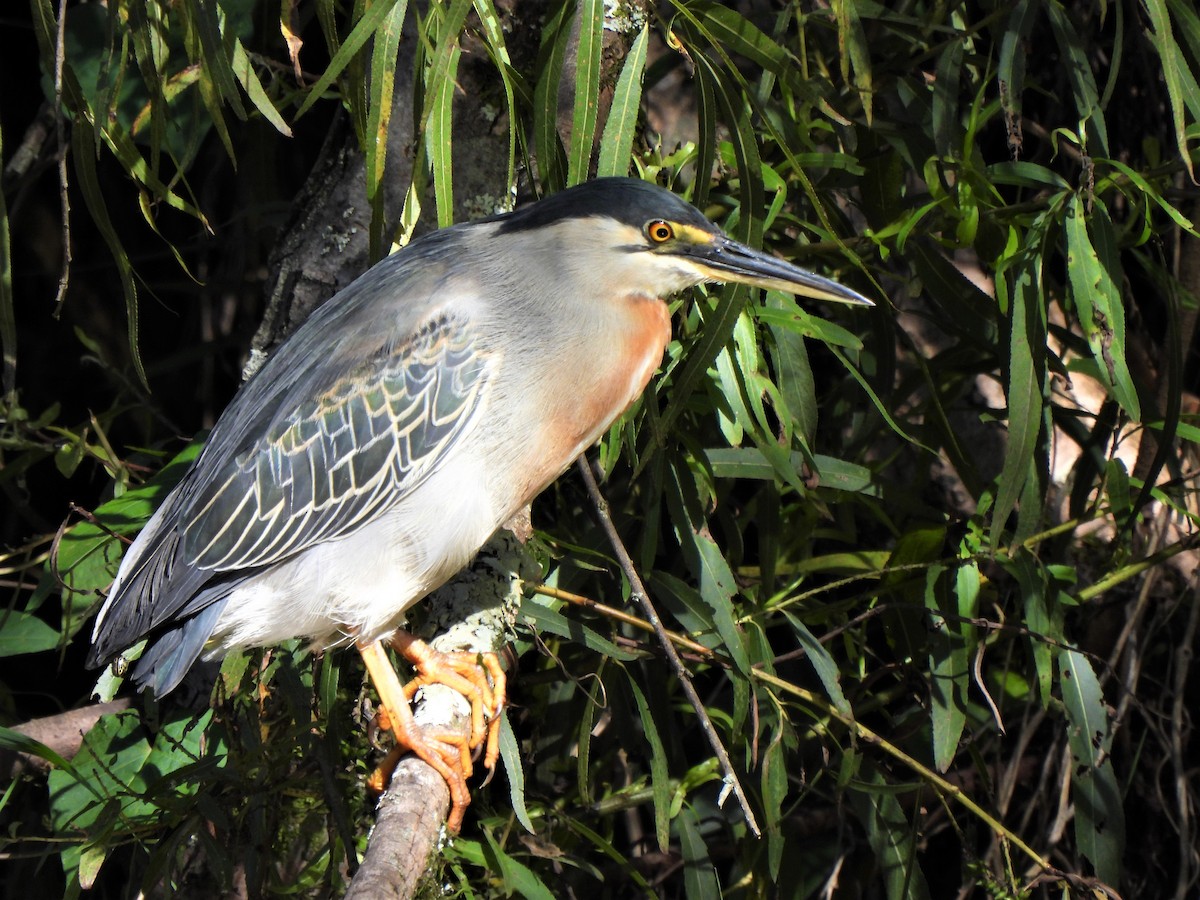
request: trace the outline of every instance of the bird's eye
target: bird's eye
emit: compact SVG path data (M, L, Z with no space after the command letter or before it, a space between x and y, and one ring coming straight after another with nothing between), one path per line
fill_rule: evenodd
M675 234L674 229L668 222L661 220L653 220L646 225L646 234L653 243L664 243L672 239Z

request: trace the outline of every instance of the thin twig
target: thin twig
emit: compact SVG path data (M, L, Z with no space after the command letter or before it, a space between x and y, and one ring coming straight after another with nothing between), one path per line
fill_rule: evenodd
M602 615L644 631L654 633L654 627L650 622L613 607L598 602L590 598L547 585L539 585L531 589L536 593L564 601L596 612ZM712 651L707 647L683 635L672 632L666 632L668 639L679 646L708 658L712 658Z
M607 503L600 490L586 457L582 455L577 463L600 523L631 586L633 596L641 606L678 678L685 693L696 712L702 729L721 766L725 783L731 788L742 809L747 825L756 836L761 836L761 832L731 761L692 683L689 675L657 613L612 520Z
M1193 798L1190 789L1192 778L1186 749L1192 730L1190 717L1187 712L1188 698L1187 684L1190 676L1194 642L1200 620L1200 601L1194 579L1188 594L1189 603L1187 622L1174 655L1173 690L1169 752L1173 778L1174 796L1178 817L1177 832L1180 863L1176 883L1175 897L1186 897L1195 885L1198 857L1195 840L1195 827L1191 809Z
M59 316L66 297L72 260L67 167L67 149L64 132L62 111L63 107L63 72L65 57L65 23L67 0L60 0L56 33L56 43L54 65L55 111L55 128L62 226L62 264L54 310L55 319Z

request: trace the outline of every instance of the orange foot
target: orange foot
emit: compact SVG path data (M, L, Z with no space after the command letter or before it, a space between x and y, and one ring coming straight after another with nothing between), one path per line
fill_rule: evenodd
M452 803L446 826L452 833L459 830L470 798L465 782L472 772L472 752L486 744L484 763L491 773L498 757L499 713L504 703L505 677L495 654L441 653L403 632L398 632L388 641L413 664L418 674L407 686L401 684L380 641L358 645L369 675L380 696L383 725L393 731L397 744L367 782L370 789L381 792L389 782L395 766L405 751L410 751L438 771L447 782ZM472 727L470 736L421 728L413 719L409 702L420 686L442 683L460 693L471 703Z

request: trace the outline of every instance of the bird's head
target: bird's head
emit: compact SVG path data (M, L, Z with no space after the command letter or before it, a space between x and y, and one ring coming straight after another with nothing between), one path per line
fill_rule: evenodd
M499 232L554 254L554 265L573 269L573 275L596 287L635 290L660 296L704 282L737 283L789 292L804 297L870 307L872 302L848 287L731 239L694 207L671 192L638 179L604 178L578 185L504 217Z

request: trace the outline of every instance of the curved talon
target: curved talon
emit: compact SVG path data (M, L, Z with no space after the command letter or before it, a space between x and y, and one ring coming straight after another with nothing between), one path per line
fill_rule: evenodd
M441 740L446 734L428 733L414 722L404 691L380 641L358 646L369 675L379 694L380 702L396 740L396 746L368 780L368 787L381 793L390 780L396 764L405 751L409 751L435 769L446 782L451 796L451 806L446 825L451 834L459 832L470 797L465 781L470 772L470 759L466 741L460 736L454 744Z
M452 832L459 831L470 797L464 781L471 776L473 754L482 750L490 782L499 754L500 713L504 704L506 677L496 654L463 652L445 653L437 651L403 631L399 631L385 640L412 663L417 671L417 676L402 686L388 658L382 640L358 645L369 675L379 694L380 706L376 719L378 726L393 731L396 745L367 780L367 787L378 794L385 790L399 759L409 750L440 773L449 787L452 804L446 827ZM471 735L417 726L408 703L421 687L440 683L461 694L471 705Z
M439 652L403 631L397 631L388 639L392 646L409 660L417 671L417 676L405 685L405 694L410 700L421 687L431 684L443 684L463 695L470 703L472 720L470 748L474 750L484 747L484 766L492 772L499 757L499 738L500 716L506 695L506 677L496 653L456 652Z

